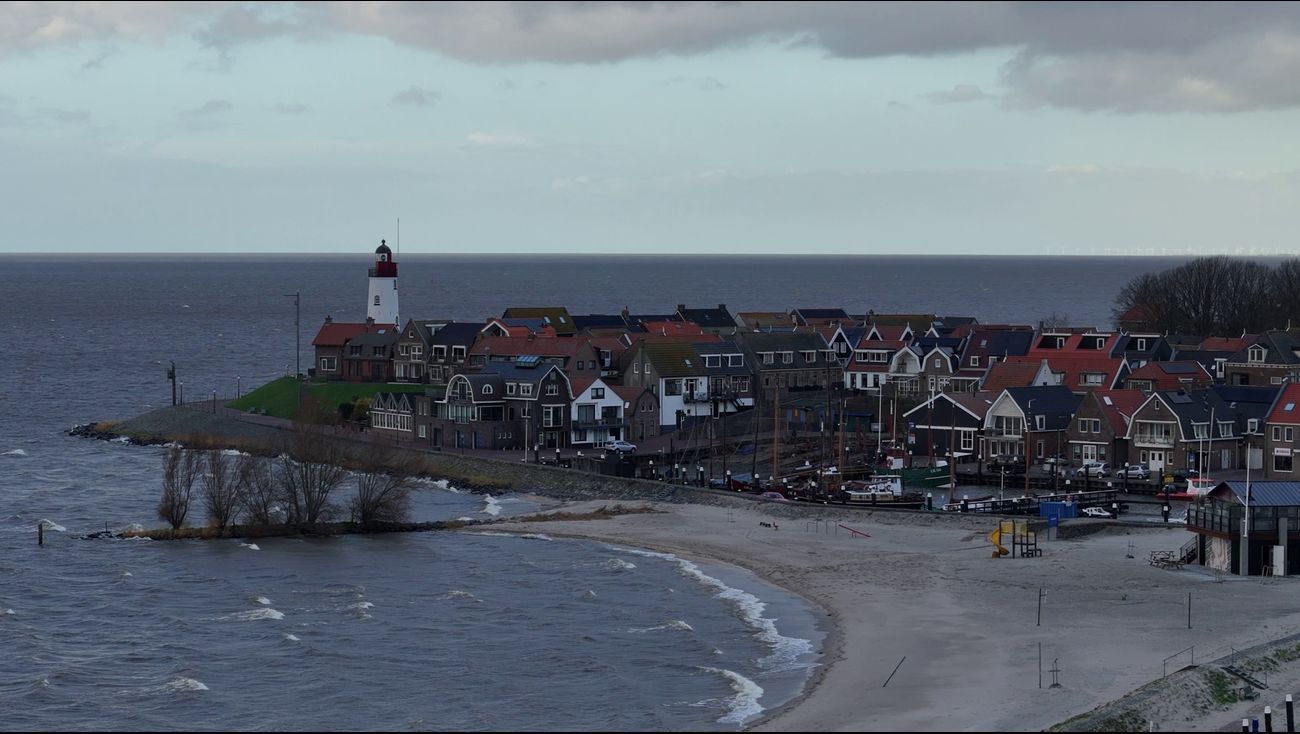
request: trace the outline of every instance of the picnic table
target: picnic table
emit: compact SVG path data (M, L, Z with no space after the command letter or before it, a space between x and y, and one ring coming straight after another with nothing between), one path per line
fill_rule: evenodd
M1150 555L1149 564L1160 568L1177 570L1182 568L1184 564L1182 560L1178 557L1175 551L1151 551Z

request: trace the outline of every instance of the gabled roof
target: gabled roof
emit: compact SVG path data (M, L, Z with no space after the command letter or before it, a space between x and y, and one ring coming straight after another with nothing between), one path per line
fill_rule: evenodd
M1091 397L1096 400L1107 420L1112 432L1119 436L1127 435L1130 418L1146 400L1147 396L1141 390L1125 389L1118 390L1096 390L1091 393Z
M566 337L481 337L473 345L470 351L470 355L489 355L493 358L508 358L523 355L564 358L566 367L580 354L585 359L590 353L591 346L588 338L580 337L567 338Z
M832 322L849 323L853 321L847 313L841 308L795 308L791 313L797 323L808 325L815 323L828 323Z
M693 377L700 377L707 374L704 362L697 353L692 342L681 340L657 342L645 342L642 347L648 360L654 367L660 378Z
M1290 332L1277 330L1267 332L1259 336L1248 346L1233 354L1229 361L1236 363L1247 362L1250 350L1256 346L1263 347L1266 351L1262 364L1281 365L1300 365L1300 338Z
M329 347L341 347L352 338L368 332L386 332L395 330L393 326L370 323L346 323L326 321L321 327L312 342L312 346Z
M596 328L600 329L617 328L626 328L626 323L621 314L592 314L588 315L573 315L572 319L575 326L578 330L582 330Z
M960 353L960 369L982 373L990 364L989 357L995 357L1000 360L1015 356L1022 356L1027 353L1034 336L1033 331L1021 330L1011 330L982 327L970 332ZM979 364L971 366L971 356L978 357Z
M452 322L442 327L432 334L430 341L430 345L459 346L471 347L485 324L475 322Z
M565 307L512 307L506 309L502 315L502 319L541 319L543 324L552 328L560 335L571 335L576 333L576 328L570 315Z
M677 314L687 321L693 322L704 328L717 328L726 329L735 328L737 325L735 320L727 309L725 304L719 304L717 308L686 308L683 303L678 305Z
M999 393L986 391L975 393L936 393L932 396L904 414L906 416L918 415L927 410L932 403L942 400L952 403L972 417L982 422L995 400L999 397Z
M1041 371L1046 370L1045 361L1035 361L1020 362L1001 361L989 367L981 385L982 390L1000 392L1006 389L1016 387L1024 387L1032 385L1039 376Z
M640 400L643 395L649 393L654 397L654 393L643 387L627 385L612 385L611 389L627 403L633 405ZM657 397L655 401L657 404Z
M1249 419L1263 420L1280 390L1275 387L1232 386L1220 386L1184 391L1166 391L1153 393L1147 401L1158 400L1172 412L1179 421L1181 440L1195 440L1194 423L1207 424L1232 423L1234 436L1241 436L1248 427L1247 423ZM1218 434L1218 425L1210 425L1208 434L1216 439L1223 438Z
M1300 384L1293 383L1284 386L1267 416L1265 422L1269 424L1279 424L1300 425Z
M810 367L825 367L827 363L823 360L822 355L827 349L827 345L819 334L806 332L745 332L740 334L737 340L746 350L755 355L768 352L793 352L792 361L789 365L779 361L774 364L763 364L759 358L754 360L753 369L758 370L802 369ZM815 352L816 361L810 364L802 355L809 350ZM834 366L838 371L838 362Z
M937 319L935 314L886 314L870 312L863 317L863 322L869 325L884 326L909 326L912 332L916 334L922 334L929 330Z
M1044 415L1044 430L1057 430L1066 428L1077 410L1081 397L1062 385L1022 387L1009 388L1004 391L1020 408L1023 413L1033 416Z
M670 321L642 321L641 325L647 334L653 334L663 336L698 336L704 333L700 325L694 322L678 320Z
M751 330L772 328L791 329L793 324L790 314L783 312L737 312L736 320L743 328Z
M1236 352L1243 349L1258 338L1258 334L1249 336L1235 337L1209 337L1202 340L1195 347L1201 351L1219 351Z

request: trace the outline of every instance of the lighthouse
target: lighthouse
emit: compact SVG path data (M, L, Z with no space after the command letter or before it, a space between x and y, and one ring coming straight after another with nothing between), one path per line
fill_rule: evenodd
M377 324L389 324L398 325L398 308L397 267L392 251L387 245L385 240L381 240L381 244L376 250L376 263L369 271L369 292L367 304L367 316Z

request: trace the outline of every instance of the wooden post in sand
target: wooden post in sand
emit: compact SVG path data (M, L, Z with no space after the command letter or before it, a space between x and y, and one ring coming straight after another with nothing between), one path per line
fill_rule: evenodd
M1273 732L1272 721L1272 711L1270 706L1265 706L1264 711L1264 728L1265 732Z
M1286 727L1288 732L1294 732L1294 710L1292 694L1287 694L1285 699L1286 717Z

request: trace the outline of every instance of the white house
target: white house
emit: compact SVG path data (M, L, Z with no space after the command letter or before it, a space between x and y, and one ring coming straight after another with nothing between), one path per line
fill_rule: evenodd
M574 398L571 404L571 444L576 447L587 446L600 447L612 440L625 439L627 434L627 415L631 408L613 387L600 378L576 378L571 381Z

